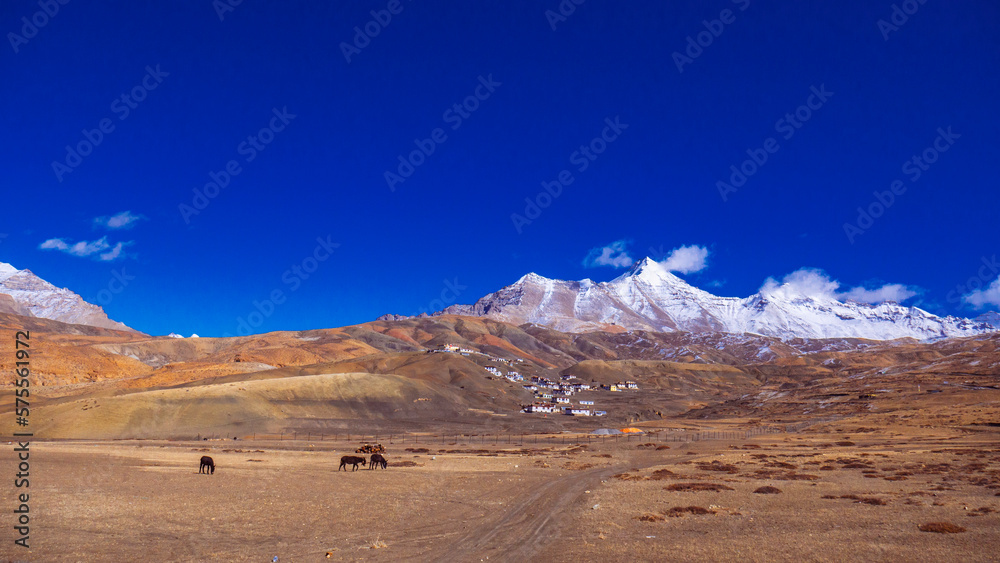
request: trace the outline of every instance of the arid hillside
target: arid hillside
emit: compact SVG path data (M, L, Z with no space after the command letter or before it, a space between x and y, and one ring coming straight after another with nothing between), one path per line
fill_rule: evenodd
M773 418L836 417L951 397L957 404L998 386L1000 335L993 334L935 342L797 339L785 341L763 336L714 333L656 333L641 331L566 333L534 325L515 326L483 318L449 316L374 322L332 329L272 333L236 338L167 338L0 313L0 325L12 340L15 330L31 330L32 412L51 436L187 435L202 432L237 433L256 427L270 431L284 428L319 429L361 425L404 430L438 423L473 428L477 423L500 429L585 428L657 420L680 415L698 418L766 415ZM533 376L555 382L568 375L593 387L577 396L607 412L606 419L520 413L521 408L538 399L521 384L495 375L497 369L518 372L528 384ZM595 388L627 380L636 381L639 389L608 394ZM5 412L13 409L13 395L4 393L0 407ZM0 357L0 369L13 370L14 356ZM344 374L320 386L311 377ZM286 397L271 389L297 390Z

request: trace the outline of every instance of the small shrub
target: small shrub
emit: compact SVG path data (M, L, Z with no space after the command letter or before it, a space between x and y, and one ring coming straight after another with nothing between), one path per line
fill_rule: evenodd
M762 486L752 492L759 494L780 494L782 491L776 487L768 486Z
M667 469L660 469L653 472L650 477L651 480L665 480L677 474Z
M961 533L966 531L966 529L960 526L946 522L931 522L919 526L919 530L924 532L943 533Z
M796 465L790 463L778 461L773 461L766 464L764 464L768 467L773 467L789 469L797 469Z
M853 442L846 440L841 441L835 442L835 445L845 447L853 446L857 445Z
M739 469L735 465L723 463L717 460L715 460L710 463L702 463L697 466L698 469L704 471L711 471L733 473L738 473Z
M657 446L656 449L658 451L670 449L671 448L667 445L659 445L661 446Z
M717 512L698 506L690 506L686 507L673 507L664 514L669 517L680 517L685 514L702 515L714 514Z
M679 492L718 491L733 490L733 488L725 485L714 483L675 483L664 488L668 491Z
M655 522L664 521L665 519L664 517L656 514L648 513L644 513L643 515L635 517L637 519L644 522Z

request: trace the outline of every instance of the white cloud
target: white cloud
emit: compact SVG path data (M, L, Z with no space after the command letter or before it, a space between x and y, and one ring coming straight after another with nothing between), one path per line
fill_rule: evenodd
M768 278L762 287L761 292L766 294L780 291L802 296L835 298L836 292L840 284L827 276L822 270L811 268L803 268L787 275L779 282L773 278Z
M48 239L41 244L38 248L45 249L56 249L64 251L68 250L69 246L61 239Z
M119 242L108 252L100 254L100 261L112 261L119 257L123 249L124 243Z
M987 287L986 289L974 290L967 294L963 295L962 300L976 307L983 307L989 305L993 305L1000 306L1000 276Z
M127 242L118 242L112 247L108 242L106 236L94 241L88 241L84 240L74 243L68 243L64 239L58 238L49 239L40 244L39 248L45 250L58 250L74 256L83 257L92 256L99 253L98 259L102 261L109 261L114 260L120 256L124 246L131 244L131 241Z
M626 247L628 243L626 240L619 240L602 247L592 248L582 263L586 267L610 266L616 268L624 268L632 265L635 261L627 254Z
M910 288L901 284L888 284L876 289L869 289L862 287L856 287L839 295L843 299L852 299L856 301L870 303L879 303L887 301L902 302L907 300L919 294Z
M845 291L840 291L840 282L831 279L823 270L812 268L803 268L787 275L779 282L773 278L768 278L760 290L762 294L769 294L777 292L802 296L830 298L840 301L852 300L862 302L875 304L889 301L902 302L919 294L915 289L901 284L886 284L880 287L871 289L860 286L851 288Z
M707 264L708 249L703 246L692 245L688 246L683 246L673 249L667 258L659 263L669 271L687 274L697 272L705 268Z
M145 219L145 216L132 214L131 211L126 210L110 217L104 216L95 218L94 222L96 226L109 229L128 229L133 227L137 221Z

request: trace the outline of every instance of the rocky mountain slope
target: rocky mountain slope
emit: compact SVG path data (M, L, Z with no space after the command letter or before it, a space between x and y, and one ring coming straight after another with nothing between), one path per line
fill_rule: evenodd
M19 270L9 264L0 262L0 312L48 319L70 324L87 325L118 330L133 330L123 324L109 319L101 307L87 302L77 294L66 288L59 288L35 275L29 270Z
M440 423L480 429L486 422L506 431L558 429L564 418L522 417L518 408L534 400L531 393L486 369L492 366L553 379L569 373L589 382L612 383L625 379L637 381L643 392L595 394L610 416L592 424L629 424L726 404L743 413L739 397L782 397L781 409L802 409L785 390L839 389L847 381L854 401L863 388L886 389L888 379L898 386L957 384L970 389L993 388L1000 365L1000 333L920 343L910 339L883 341L856 339L786 339L748 334L629 331L569 333L538 325L516 326L486 318L444 315L317 330L269 333L237 338L169 338L0 313L0 330L28 329L42 346L32 349L32 407L42 415L37 419L52 436L75 437L93 436L128 437L139 431L154 436L203 432L302 430L367 425L373 428L430 428ZM14 409L14 393L0 394L0 415ZM0 370L13 370L14 357L0 357ZM13 431L10 423L0 423L0 433ZM466 350L445 352L444 344Z
M843 302L828 296L803 294L788 284L768 288L746 298L720 297L692 286L647 257L636 264L625 274L609 282L555 280L531 273L509 286L487 295L471 305L453 305L439 313L486 317L514 324L535 323L563 331L626 330L749 333L780 338L859 338L885 340L910 337L922 340L973 335L996 331L997 327L984 321L934 315L921 309L890 302L871 304L852 301Z

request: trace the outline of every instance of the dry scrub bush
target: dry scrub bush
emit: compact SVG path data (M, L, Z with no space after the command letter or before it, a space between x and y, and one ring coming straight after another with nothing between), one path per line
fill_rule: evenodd
M698 506L690 506L686 507L673 507L664 514L669 517L680 517L685 514L704 515L714 514L717 512Z
M644 522L656 522L663 521L666 519L662 516L650 513L644 513L643 515L635 517L637 519Z
M759 494L778 494L782 492L781 490L775 487L769 486L762 486L752 492Z
M967 530L960 526L946 522L931 522L919 526L919 530L924 532L943 533L959 533L964 532Z
M677 483L666 486L664 490L676 492L716 491L735 490L732 488L725 485L714 483Z
M652 480L666 480L677 474L667 469L658 469L653 472L649 478Z
M738 473L739 469L735 465L723 463L717 460L715 460L710 463L702 463L697 465L697 468L702 471L709 471L733 473Z

